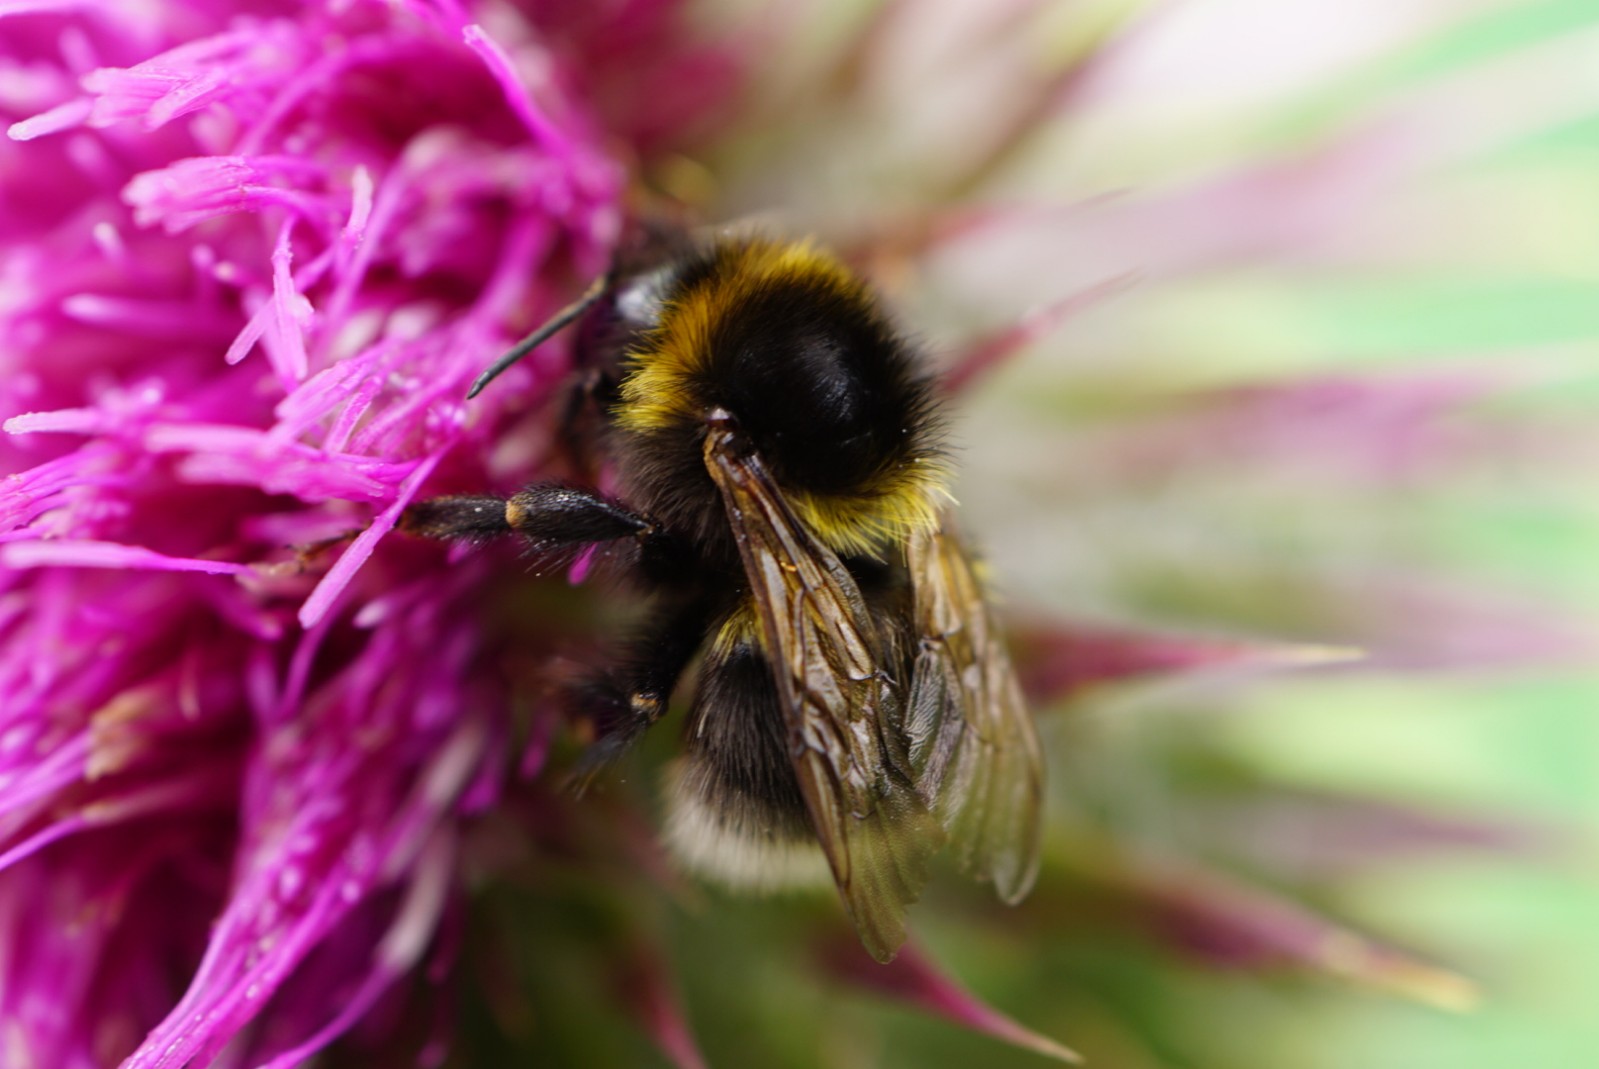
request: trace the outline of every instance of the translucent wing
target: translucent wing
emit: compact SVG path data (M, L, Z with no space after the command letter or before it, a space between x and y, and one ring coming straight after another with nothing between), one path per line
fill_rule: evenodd
M725 424L713 425L705 443L705 463L721 491L759 614L785 717L793 767L815 831L845 905L867 949L880 961L890 960L905 937L904 911L927 880L927 861L945 838L910 778L896 725L905 699L898 686L880 670L879 637L855 581L836 556L797 520L756 454L744 447L735 430Z
M1042 750L1013 668L969 556L951 532L941 529L914 536L908 548L916 628L920 639L905 718L912 772L920 792L950 836L958 862L968 871L993 882L1001 899L1015 903L1030 890L1038 872L1043 784Z

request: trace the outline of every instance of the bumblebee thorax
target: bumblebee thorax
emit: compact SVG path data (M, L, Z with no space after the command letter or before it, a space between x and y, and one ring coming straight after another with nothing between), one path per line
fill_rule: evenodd
M688 480L658 491L666 508L720 510L701 458L701 444L711 412L728 413L782 487L790 503L817 535L839 552L879 553L885 543L932 522L943 483L931 390L913 349L888 322L865 287L839 262L807 245L754 241L722 245L682 269L665 298L657 328L642 334L628 352L616 420L638 473L647 481Z

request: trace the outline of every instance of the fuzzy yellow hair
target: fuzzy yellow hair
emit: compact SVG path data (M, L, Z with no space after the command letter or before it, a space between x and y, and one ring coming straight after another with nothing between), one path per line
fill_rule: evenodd
M793 242L753 239L722 246L713 283L693 286L664 307L659 323L628 356L616 422L625 431L646 435L704 419L693 383L707 368L715 329L742 304L771 288L796 285L826 293L852 304L871 306L876 303L866 285L835 257L808 240ZM786 499L808 528L834 552L876 556L918 531L934 529L945 500L948 471L938 453L928 452L886 469L860 493L824 494L786 487Z

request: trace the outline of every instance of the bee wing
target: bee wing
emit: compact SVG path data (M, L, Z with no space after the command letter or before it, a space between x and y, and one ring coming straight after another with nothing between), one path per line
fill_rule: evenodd
M847 909L867 949L880 961L890 960L905 937L904 911L927 880L927 861L945 838L910 778L894 725L902 712L904 697L878 664L877 632L855 581L836 556L798 521L756 454L742 448L734 430L713 425L705 445L706 465L721 491L759 614L786 721L790 756L815 831Z
M950 836L958 862L968 871L993 882L1001 899L1014 904L1030 890L1038 872L1044 766L1040 744L1012 665L970 557L950 530L921 532L909 541L908 556L919 645L905 719L912 772L920 792Z

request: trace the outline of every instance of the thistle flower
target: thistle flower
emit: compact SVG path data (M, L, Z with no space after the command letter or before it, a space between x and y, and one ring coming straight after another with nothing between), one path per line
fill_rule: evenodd
M885 4L837 39L813 45L801 22L706 40L677 0L617 4L343 0L329 3L0 4L0 1061L21 1066L288 1065L375 1057L500 1064L533 1046L545 1061L636 1065L648 1041L679 1066L749 1060L749 1025L772 1057L854 1064L889 1037L903 1064L960 1063L968 1047L831 998L840 983L862 987L1046 1053L1066 1055L981 1002L953 975L1103 1064L1331 1064L1248 1002L1256 989L1208 973L1193 991L1189 961L1214 969L1310 968L1449 1005L1470 1001L1463 979L1329 918L1405 918L1370 905L1405 862L1548 848L1536 821L1461 812L1392 788L1449 729L1398 756L1378 732L1340 735L1322 707L1425 706L1461 675L1569 659L1590 649L1594 622L1514 567L1504 582L1466 574L1425 538L1417 498L1452 532L1509 507L1453 502L1501 463L1535 470L1566 523L1570 435L1547 435L1516 408L1531 379L1460 359L1447 369L1350 366L1346 352L1425 349L1359 287L1424 248L1468 253L1503 236L1490 228L1445 239L1408 215L1435 190L1439 169L1464 165L1525 131L1446 120L1459 103L1505 87L1486 59L1560 58L1550 30L1499 28L1488 45L1428 59L1390 41L1392 97L1306 96L1298 141L1226 126L1227 106L1202 108L1163 57L1217 23L1129 18L1114 5L1064 12L1031 2L981 14L955 4ZM1019 651L1047 725L1057 788L1040 890L1015 915L955 895L919 907L930 951L864 964L827 903L728 903L711 924L654 843L649 790L628 776L577 801L546 774L567 745L546 699L553 662L598 640L608 608L522 574L514 559L391 536L400 511L419 495L511 487L539 476L552 431L547 404L565 371L559 345L540 349L469 406L465 386L500 351L604 266L635 176L678 188L718 184L709 212L775 207L847 249L947 345L950 378L967 402L967 511L1013 594ZM1150 103L1187 99L1184 117L1223 147L1162 152L1174 121ZM1248 1051L1192 1021L1219 1006L1271 1033ZM1329 770L1285 732L1318 732L1326 753L1379 739L1379 756ZM1497 320L1487 355L1570 339L1520 335ZM1450 43L1450 27L1394 22L1404 40ZM1194 310L1208 301L1247 310L1235 318ZM1061 115L1079 140L1051 151ZM1478 341L1440 331L1447 356Z
M691 43L671 2L629 4L638 39L608 32L581 13L430 4L27 5L2 13L9 127L3 174L5 423L3 710L3 1043L8 1064L173 1066L234 1059L275 1066L297 1065L360 1019L434 948L441 918L459 891L459 822L495 802L511 755L510 702L475 605L487 575L480 559L448 567L405 546L373 551L424 481L493 483L520 460L492 449L560 372L548 363L520 370L518 386L468 414L459 401L482 359L562 297L564 274L602 265L617 224L625 166L608 139L645 154L688 134L714 107L734 69L725 53ZM330 567L317 543L361 531Z

